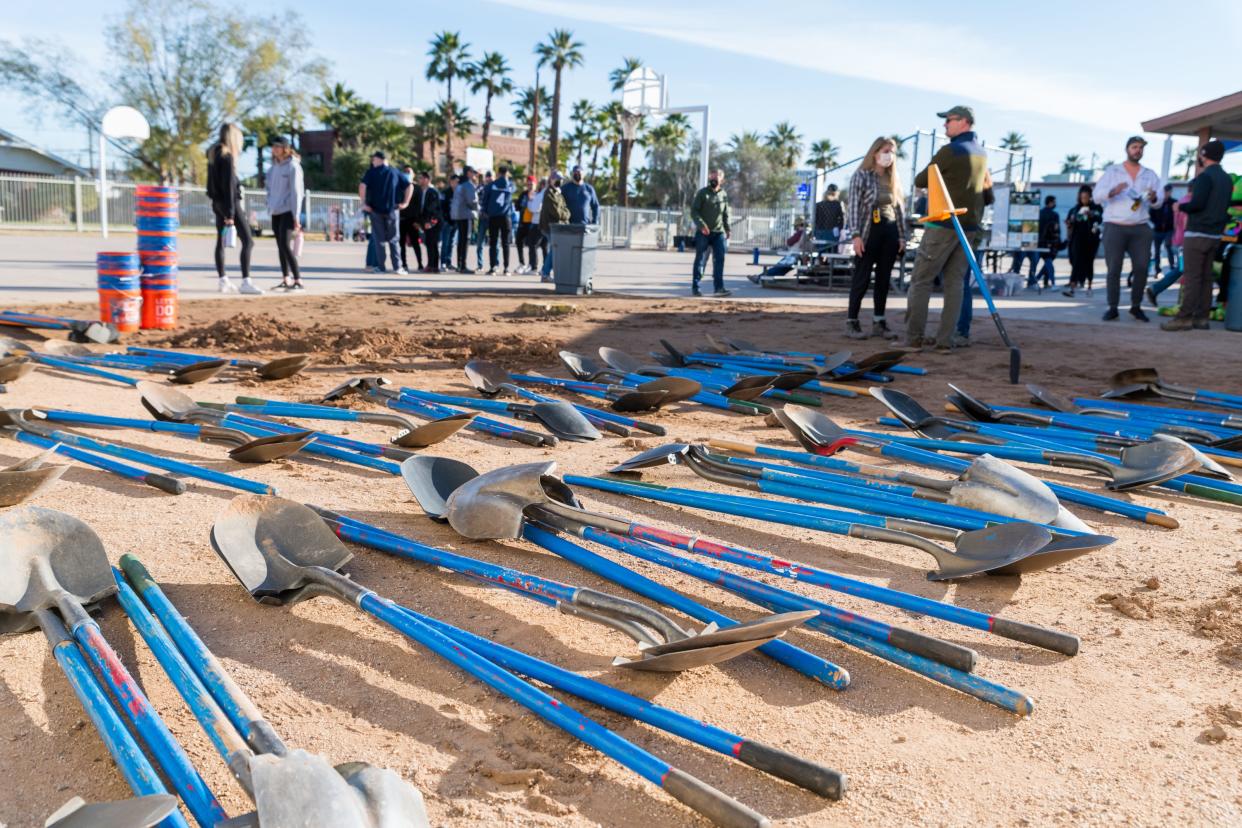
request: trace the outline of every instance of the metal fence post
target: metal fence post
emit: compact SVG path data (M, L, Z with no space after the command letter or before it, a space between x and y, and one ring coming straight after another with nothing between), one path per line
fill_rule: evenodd
M73 180L75 223L77 232L81 234L84 230L83 209L81 183L80 177L74 176Z

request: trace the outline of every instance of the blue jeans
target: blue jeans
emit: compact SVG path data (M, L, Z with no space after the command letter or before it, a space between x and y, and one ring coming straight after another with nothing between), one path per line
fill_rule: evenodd
M957 335L969 339L973 314L973 297L971 286L974 275L973 269L968 269L964 279L961 306L956 327ZM978 251L974 250L975 260L978 261Z
M713 261L712 274L714 291L722 291L724 287L723 273L724 269L724 261L727 250L727 241L723 232L716 232L705 234L699 232L695 237L696 252L692 270L692 285L697 288L701 280L709 248Z
M1159 296L1163 292L1177 282L1181 278L1183 274L1181 270L1175 267L1169 267L1165 271L1162 277L1150 285L1149 289L1153 295Z
M1173 231L1153 231L1153 261L1155 272L1157 273L1161 272L1160 256L1162 247L1165 251L1168 259L1168 264L1172 267L1176 267L1176 261L1171 240L1173 235Z
M1042 259L1042 265L1040 269L1039 275L1042 279L1046 288L1055 285L1055 269L1054 265L1055 257L1055 253L1051 255L1045 255Z
M553 268L553 250L550 246L545 256L544 262L540 272L542 278L546 278L551 275Z
M442 268L450 266L453 260L452 254L456 228L455 223L450 220L445 220L442 224L440 246L440 260Z
M476 243L475 244L477 263L477 269L482 270L484 266L483 250L487 236L488 220L487 215L480 215L477 227Z
M400 259L400 241L398 233L399 212L395 209L386 212L376 211L371 211L371 233L376 245L377 268L381 271L385 271L385 261L384 246L388 246L393 272L401 268Z
M1038 254L1033 252L1019 251L1015 251L1013 255L1013 263L1009 272L1014 273L1020 273L1023 260L1029 257L1030 263L1030 268L1028 276L1028 284L1034 284L1036 277L1036 268L1038 260Z

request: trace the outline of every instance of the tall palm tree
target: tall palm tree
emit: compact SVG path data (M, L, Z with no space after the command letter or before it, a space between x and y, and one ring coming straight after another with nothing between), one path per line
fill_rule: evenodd
M1067 154L1064 158L1061 167L1061 174L1068 174L1076 172L1081 169L1083 162L1083 157L1079 154Z
M903 146L908 138L895 134L888 137L895 143L895 155L896 159L904 159L908 156Z
M562 89L562 73L567 68L576 68L584 63L583 44L573 39L573 31L558 29L550 33L547 42L536 45L535 53L538 57L538 67L551 66L555 74L552 102L549 155L550 165L554 168L559 162L559 117Z
M335 141L338 145L348 148L358 131L357 124L361 117L365 102L353 90L338 82L330 87L325 87L312 103L312 114L321 122L336 133Z
M475 125L474 121L469 117L467 109L454 99L444 99L438 102L434 111L445 136L445 156L450 172L453 167L452 142L453 138L467 139Z
M790 122L783 121L776 124L765 138L765 144L785 167L791 169L795 167L803 149L802 136Z
M593 143L593 152L590 164L590 174L593 179L596 175L599 152L605 144L611 142L609 157L616 158L619 152L620 130L620 116L623 110L619 101L611 101L597 109L594 120L595 136Z
M416 116L411 136L415 149L416 156L421 160L425 160L423 149L425 144L430 144L430 155L433 171L440 137L444 130L444 126L437 110L433 109L422 113Z
M1000 144L1000 148L1012 151L1007 155L1005 181L1007 182L1011 179L1011 175L1014 153L1021 153L1030 147L1022 133L1011 131L1002 137Z
M583 152L590 144L595 132L592 127L592 123L595 116L595 106L587 99L581 99L573 103L570 118L573 128L571 138L576 156L576 163L581 167L583 160Z
M425 73L426 79L446 82L445 101L452 101L452 86L454 78L464 77L469 74L469 44L463 42L459 32L452 32L445 30L434 36L427 54L430 58ZM443 113L447 116L444 121L445 153L451 170L452 158L452 141L455 131L455 125L452 118L456 111L454 107L443 107ZM433 169L437 166L433 160Z
M620 92L624 87L626 81L630 74L643 66L642 58L632 57L623 57L621 66L612 70L609 74L610 92Z
M840 149L829 139L822 139L812 143L809 148L807 162L817 170L826 170L837 166Z
M512 92L515 88L512 80L509 76L510 67L503 55L497 52L486 52L479 61L473 64L470 88L472 93L486 92L485 109L482 127L482 139L486 148L492 122L491 107L494 97L502 97Z
M1179 166L1185 163L1186 169L1183 179L1190 179L1194 164L1197 159L1198 151L1197 147L1186 147L1177 157L1175 164Z

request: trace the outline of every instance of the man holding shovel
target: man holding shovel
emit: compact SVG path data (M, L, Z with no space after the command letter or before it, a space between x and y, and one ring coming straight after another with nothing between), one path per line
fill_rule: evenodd
M947 353L952 349L954 331L961 309L964 279L969 266L966 252L959 243L951 220L927 222L913 270L908 297L907 324L907 346L914 348L925 348L934 344L936 351ZM936 152L930 163L938 166L953 204L966 210L959 220L973 247L984 205L984 191L988 180L986 153L975 138L973 109L959 105L940 113L950 142ZM943 289L943 307L935 340L930 340L923 337L932 286L937 274L941 274ZM928 186L928 168L924 168L915 178L915 186L923 188Z

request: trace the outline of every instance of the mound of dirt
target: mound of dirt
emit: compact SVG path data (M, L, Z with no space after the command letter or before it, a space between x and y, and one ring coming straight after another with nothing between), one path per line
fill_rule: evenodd
M459 360L478 358L504 359L518 363L550 361L564 345L557 340L513 334L498 335L462 332L448 326L425 335L413 335L386 328L349 328L316 323L307 327L265 315L240 314L216 322L179 331L161 340L160 344L175 348L212 349L227 351L298 353L315 354L322 363L333 364L383 361L398 358L430 357Z
M1229 589L1221 598L1201 605L1195 614L1193 621L1195 632L1203 637L1219 641L1221 645L1218 651L1218 656L1228 663L1236 663L1242 665L1242 586L1236 586Z

